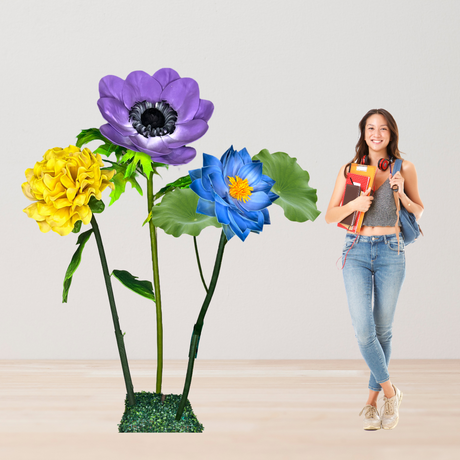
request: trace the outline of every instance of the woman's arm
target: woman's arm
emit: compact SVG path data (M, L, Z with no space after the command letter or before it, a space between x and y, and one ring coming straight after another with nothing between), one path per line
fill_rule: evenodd
M368 196L370 192L370 188L362 195L343 206L340 206L340 204L346 183L346 179L344 175L344 170L346 166L345 164L339 172L331 199L325 215L325 219L327 223L339 222L355 211L360 211L364 212L368 210L374 198L372 196Z
M390 174L390 186L398 185L399 189L399 195L401 203L407 210L415 215L417 222L421 217L424 211L424 207L419 194L418 187L417 172L416 174L415 166L410 161L404 160L401 167L401 172L396 173L394 177Z

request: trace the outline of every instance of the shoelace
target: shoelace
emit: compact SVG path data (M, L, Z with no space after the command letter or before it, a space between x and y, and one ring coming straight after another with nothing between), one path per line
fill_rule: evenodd
M380 413L380 417L382 414L382 408L383 410L385 415L393 415L394 413L394 404L396 400L396 398L386 398L384 395L383 400L384 400L384 404L381 408Z
M366 418L374 418L375 415L378 415L378 411L376 407L371 405L366 405L361 411L359 414L360 417L365 409L366 410L365 415Z

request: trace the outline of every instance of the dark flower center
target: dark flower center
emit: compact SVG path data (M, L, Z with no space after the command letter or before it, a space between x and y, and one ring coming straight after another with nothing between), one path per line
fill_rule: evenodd
M156 104L146 101L137 102L131 109L129 113L129 119L133 126L137 131L140 134L147 138L149 137L162 136L168 134L172 134L175 130L175 125L177 121L178 113L165 101L161 101L154 103Z

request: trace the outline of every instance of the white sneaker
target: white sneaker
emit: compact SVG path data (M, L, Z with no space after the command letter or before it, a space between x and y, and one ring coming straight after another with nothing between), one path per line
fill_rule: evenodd
M383 411L383 416L381 412L382 428L389 430L395 428L399 420L399 407L402 401L403 393L397 388L393 385L394 390L396 394L391 398L383 397L384 402Z
M379 430L381 427L381 420L378 411L376 407L371 405L367 405L361 410L360 415L365 411L365 416L363 426L364 430Z

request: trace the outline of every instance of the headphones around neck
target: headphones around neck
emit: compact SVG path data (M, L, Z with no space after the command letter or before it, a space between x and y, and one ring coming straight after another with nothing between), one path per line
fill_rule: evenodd
M378 168L383 171L386 171L391 163L393 162L393 158L390 154L390 158L388 159L383 158L379 159L378 164ZM368 154L367 154L363 156L362 161L361 163L364 165L368 165L369 163L369 158Z

